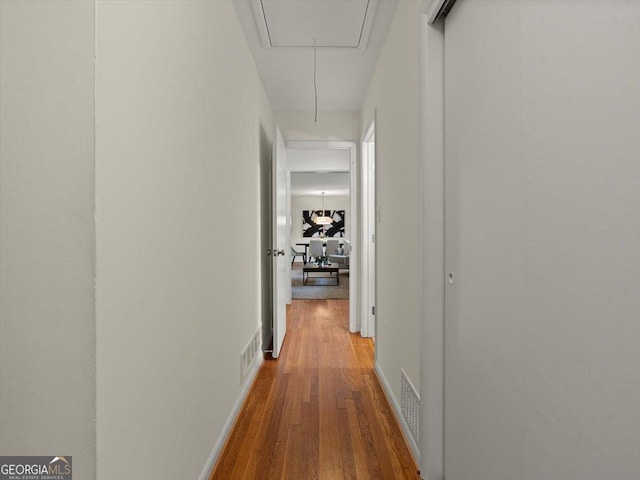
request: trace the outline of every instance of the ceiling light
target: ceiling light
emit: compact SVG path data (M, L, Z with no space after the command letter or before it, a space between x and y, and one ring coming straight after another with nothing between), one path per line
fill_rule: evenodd
M318 103L317 82L316 78L317 74L317 41L314 37L314 73L313 78L314 84L315 106L315 123L317 123L318 113Z
M329 225L333 223L333 219L329 216L325 216L325 209L324 198L325 192L322 192L322 215L315 218L315 221L316 225Z

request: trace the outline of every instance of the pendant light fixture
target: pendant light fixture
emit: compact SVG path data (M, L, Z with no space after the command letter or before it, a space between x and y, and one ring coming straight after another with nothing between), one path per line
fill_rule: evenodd
M321 215L316 217L315 220L315 224L318 225L329 225L333 223L333 219L329 216L325 216L325 208L324 198L325 192L321 192L322 194L322 213Z
M318 116L318 104L317 81L317 41L314 37L314 64L313 81L314 85L315 107L315 113L314 120L317 124Z

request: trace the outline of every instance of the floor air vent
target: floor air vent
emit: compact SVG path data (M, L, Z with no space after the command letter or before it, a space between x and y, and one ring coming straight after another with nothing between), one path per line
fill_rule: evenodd
M401 369L401 411L411 431L416 442L419 444L420 439L419 435L420 427L420 401L419 396L410 380L407 376L405 371Z

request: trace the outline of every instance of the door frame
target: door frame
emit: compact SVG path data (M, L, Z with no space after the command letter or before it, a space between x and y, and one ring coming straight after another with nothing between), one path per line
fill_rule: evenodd
M361 336L375 339L376 327L376 315L371 309L375 308L377 295L376 286L376 259L375 236L377 219L376 210L376 194L377 190L375 170L376 158L376 110L375 108L371 120L367 123L361 138L361 221L362 225L360 239L361 247L362 271L360 312L361 320ZM372 143L373 147L373 155L370 154L369 147ZM369 236L372 232L373 238Z
M354 333L360 331L360 319L358 313L357 303L359 288L359 270L358 255L359 249L358 242L353 242L353 238L358 238L359 230L358 201L358 167L356 142L348 141L288 141L287 150L347 150L349 155L350 193L350 216L351 214L349 236L352 241L352 248L349 260L349 332ZM287 169L289 179L291 172L304 171L310 171L307 169L301 170L293 169L288 164ZM289 204L290 202L290 189L289 191ZM333 169L329 171L337 171Z
M420 439L420 466L424 480L441 480L445 479L444 424L445 394L445 274L445 145L444 114L445 110L444 73L444 18L447 12L443 9L451 9L456 0L425 0L418 18L418 57L419 163L420 193L419 208L420 238L419 261L420 283L423 292L419 306L420 338Z

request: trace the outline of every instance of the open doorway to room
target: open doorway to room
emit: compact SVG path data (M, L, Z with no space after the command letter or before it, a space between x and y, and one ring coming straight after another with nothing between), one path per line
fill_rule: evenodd
M350 225L350 189L348 172L291 172L291 191L292 299L349 299L349 258L351 232Z
M289 200L287 217L291 258L291 281L289 295L290 302L294 299L341 299L349 301L349 330L355 332L359 330L357 311L357 262L354 254L359 234L357 223L357 193L356 150L354 142L312 142L300 141L287 144L287 159ZM328 217L323 225L321 216ZM313 251L313 242L319 250Z

